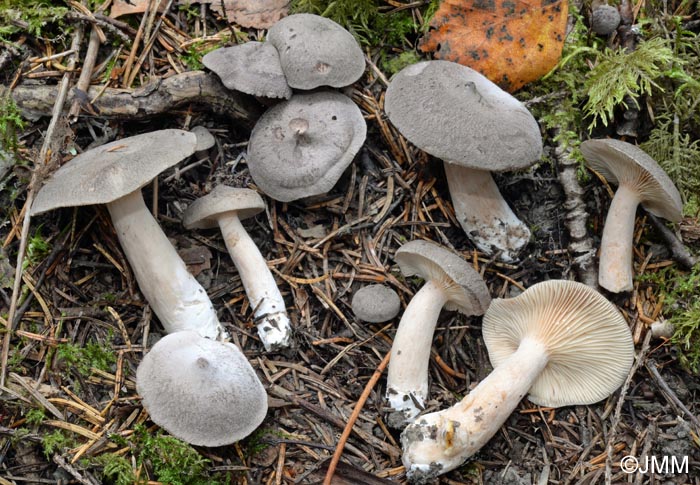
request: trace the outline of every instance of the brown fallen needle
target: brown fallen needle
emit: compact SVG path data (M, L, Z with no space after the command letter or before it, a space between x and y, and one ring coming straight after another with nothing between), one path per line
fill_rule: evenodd
M353 427L364 405L376 383L380 378L390 359L390 352L387 353L376 369L374 373L366 385L351 414L345 427L340 437L334 453L328 467L323 483L323 485L331 485L334 474L339 462L345 445L351 433Z

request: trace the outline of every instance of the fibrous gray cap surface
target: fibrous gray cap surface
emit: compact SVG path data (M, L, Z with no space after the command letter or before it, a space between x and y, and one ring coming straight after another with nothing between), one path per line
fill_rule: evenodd
M204 66L216 73L227 88L256 96L287 99L291 97L292 91L288 84L282 69L278 52L272 44L259 42L249 42L235 46L217 49L205 55L202 59Z
M57 208L109 203L139 189L148 183L164 170L176 164L194 152L197 140L196 135L190 132L174 129L168 129L137 135L112 142L87 151L77 156L57 170L37 194L31 209L31 214L35 215Z
M612 139L586 140L579 146L587 165L597 171L613 184L625 184L636 189L640 195L642 206L653 214L674 222L680 221L682 217L682 200L679 192L673 182L655 160L638 147L629 143Z
M265 206L264 202L258 193L250 189L229 187L224 185L218 185L207 195L196 200L188 207L183 216L183 225L189 229L206 229L218 226L217 219L219 215L229 212L235 211L239 219L243 220L253 216L264 210Z
M427 281L432 280L440 281L449 292L450 299L444 307L449 310L455 310L467 315L482 315L489 306L491 299L488 289L483 279L468 262L456 254L438 244L422 240L414 240L403 245L395 252L395 259L399 266L402 273L407 276L417 275Z
M352 310L356 317L362 321L373 323L381 323L392 319L397 316L400 310L400 300L398 294L392 289L385 285L377 284L366 286L354 293L351 304Z
M318 93L294 95L289 101L280 103L266 111L252 130L248 148L248 163L251 175L259 189L274 199L285 202L328 192L333 187L362 145L366 137L366 123L358 107L347 96L334 92L316 92Z
M229 444L244 438L257 428L267 413L267 396L264 388L245 356L235 345L203 338L194 332L184 331L170 334L158 341L143 359L137 370L136 380L138 393L142 396L144 405L154 422L175 436L191 444L211 447Z
M278 50L282 69L291 88L307 90L322 86L343 87L351 84L361 77L365 67L364 55L358 43L350 33L332 20L311 14L295 14L282 19L269 29L267 40Z
M492 365L496 368L515 352L524 338L534 339L544 344L550 357L548 363L529 391L529 400L538 405L556 407L568 405L583 405L595 403L605 398L622 385L631 367L634 357L634 349L631 332L625 320L617 309L598 292L584 284L572 281L552 280L533 285L517 297L509 299L494 299L483 318L483 335Z
M475 169L494 171L514 170L529 167L540 158L542 151L542 140L537 122L522 103L477 72L459 64L447 61L424 61L407 67L394 76L386 90L385 109L391 122L411 143L434 156L449 162Z

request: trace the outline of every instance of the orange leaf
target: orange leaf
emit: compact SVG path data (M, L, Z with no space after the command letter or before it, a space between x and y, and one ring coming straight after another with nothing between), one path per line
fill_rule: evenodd
M568 2L563 0L444 0L430 23L430 29L422 39L419 48L425 52L434 52L434 58L457 62L477 70L505 90L513 92L528 83L538 79L551 70L561 57L567 22Z

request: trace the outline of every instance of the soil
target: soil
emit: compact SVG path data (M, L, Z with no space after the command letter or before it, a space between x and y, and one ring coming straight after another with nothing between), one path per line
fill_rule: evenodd
M423 282L402 276L392 256L405 241L421 238L441 243L475 264L494 298L511 298L535 283L549 279L577 279L576 268L569 249L564 193L554 157L523 173L498 175L496 180L507 201L532 230L532 237L517 263L507 264L477 251L456 223L441 163L406 143L383 115L381 99L385 86L370 73L346 92L360 106L369 126L367 142L336 186L327 195L283 204L265 196L267 211L243 223L270 265L285 299L295 331L293 347L276 353L265 352L257 337L253 318L239 277L217 231L186 231L179 222L187 205L219 184L255 188L247 167L245 146L250 132L245 124L204 104L184 105L138 122L84 116L60 130L57 164L94 144L151 130L205 125L218 140L202 164L193 158L162 174L157 185L157 213L160 224L209 295L234 343L243 349L269 393L270 410L258 433L235 445L195 450L209 461L205 471L212 480L228 472L232 483L265 484L321 483L341 433L369 379L390 348L399 318L382 325L356 321L349 306L354 292L368 283L386 283L399 293L403 308ZM140 480L159 483L151 462L138 466L134 428L138 423L157 433L135 390L135 371L142 357L164 332L140 294L104 207L57 210L31 219L30 236L40 233L51 249L30 263L22 275L28 291L22 294L18 324L10 336L8 375L0 395L0 483L111 483L93 457L116 452L128 458ZM659 285L637 279L632 294L604 294L618 306L630 325L640 359L623 388L599 404L548 409L523 400L494 438L469 463L434 482L442 484L575 484L622 483L700 484L700 455L697 420L700 379L680 366L676 348L667 341L647 338L648 325L660 315ZM426 411L439 410L456 402L492 370L481 335L480 318L443 311L439 320L430 367L431 395ZM347 442L333 484L405 483L398 432L386 428L382 400L386 381L383 377L372 389ZM0 276L12 274L21 240L22 212L29 193L30 169L19 163L0 183ZM674 264L665 242L639 209L636 228L635 268L651 271ZM67 343L82 347L95 342L112 350L117 358L103 369L92 367L83 371L56 352ZM610 198L600 181L592 178L583 185L591 235L598 244ZM688 470L625 474L619 462L626 456L687 459ZM28 124L20 135L22 160L36 160L49 117ZM62 429L72 442L47 454L41 438ZM0 316L6 317L13 288L0 277ZM27 423L28 411L43 408L47 419L41 424ZM697 220L685 219L684 234L700 234ZM155 195L152 185L143 190L148 205ZM691 251L700 249L700 238L689 239ZM654 377L647 366L654 361L661 377ZM245 100L264 109L258 99Z

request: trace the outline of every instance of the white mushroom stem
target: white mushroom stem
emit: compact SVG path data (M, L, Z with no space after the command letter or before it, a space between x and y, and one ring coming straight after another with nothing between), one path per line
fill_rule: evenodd
M419 483L429 482L437 476L456 468L481 448L498 430L521 401L548 362L546 347L537 340L526 338L520 344L519 349L499 366L459 403L445 410L421 416L404 430L401 436L403 452L402 460L410 480Z
M261 341L267 351L289 346L291 339L291 326L286 311L285 303L265 260L254 242L249 236L242 225L236 213L232 211L219 216L217 220L221 229L227 249L238 271L251 306L254 311L254 316Z
M619 186L611 203L606 219L601 242L601 246L599 270L599 284L604 288L615 293L633 290L632 253L636 210L640 200L638 192L632 187L624 183Z
M500 259L507 262L515 261L518 253L529 241L530 231L524 223L520 221L503 198L489 171L468 168L446 161L444 165L450 193L457 218L465 232L478 248L490 255L500 251Z
M107 204L117 235L125 255L130 264L141 291L168 333L186 330L194 331L205 337L217 339L225 336L212 304L204 289L188 271L185 264L163 232L145 204L140 189Z
M392 346L387 381L386 399L389 410L387 417L388 424L395 428L402 428L423 410L428 394L428 370L433 336L440 312L448 299L447 293L439 282L431 279L416 293L407 306L399 324Z

